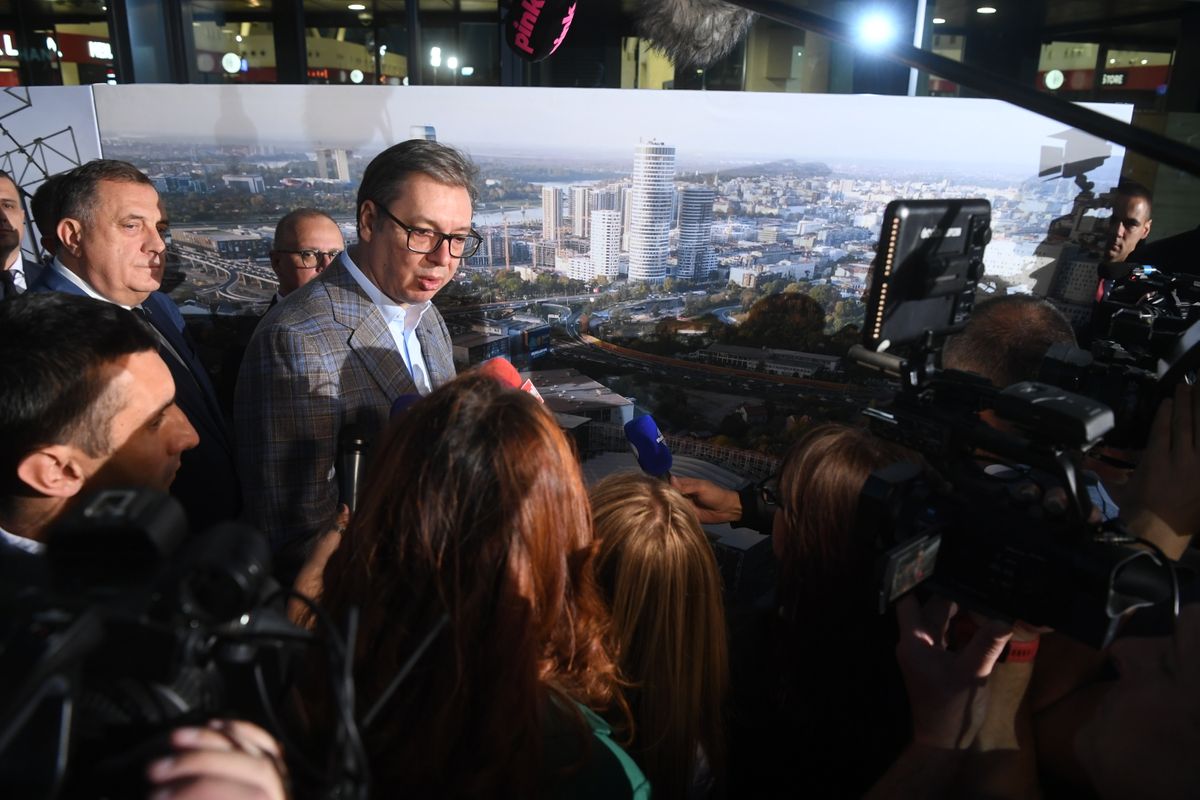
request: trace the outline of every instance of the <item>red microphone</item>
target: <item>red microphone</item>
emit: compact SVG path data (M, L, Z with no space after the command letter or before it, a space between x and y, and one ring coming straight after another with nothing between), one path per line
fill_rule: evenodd
M495 357L484 362L478 367L478 371L494 379L504 385L531 394L540 402L545 402L530 380L522 378L514 366L505 357Z

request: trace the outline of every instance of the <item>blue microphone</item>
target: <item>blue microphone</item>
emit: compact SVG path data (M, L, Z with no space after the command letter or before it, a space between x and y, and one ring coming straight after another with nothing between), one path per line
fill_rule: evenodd
M671 453L663 435L651 415L644 415L629 422L624 426L625 434L641 468L647 475L669 481L673 461Z
M400 395L393 403L390 410L389 419L393 419L407 410L422 398L421 394L408 394Z

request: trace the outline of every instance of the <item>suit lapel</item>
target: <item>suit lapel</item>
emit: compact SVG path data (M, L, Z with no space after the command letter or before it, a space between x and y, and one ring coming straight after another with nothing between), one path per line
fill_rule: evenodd
M422 354L429 373L431 387L435 389L455 378L452 353L447 348L449 343L448 336L444 328L444 323L436 307L431 306L423 316L415 332L422 349Z
M401 395L415 393L416 389L382 315L347 271L338 263L329 269L338 271L326 280L326 287L330 297L334 318L339 323L351 329L348 345L365 370L377 384L391 402Z

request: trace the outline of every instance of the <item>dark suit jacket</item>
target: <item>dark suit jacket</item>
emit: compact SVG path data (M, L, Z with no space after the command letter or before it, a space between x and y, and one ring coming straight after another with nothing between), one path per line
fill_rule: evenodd
M183 359L184 364L160 346L160 354L169 368L175 383L177 403L199 435L198 446L182 454L180 469L171 488L171 494L179 500L187 513L191 531L197 533L218 522L237 518L241 512L240 485L236 475L233 442L222 415L209 377L185 334L183 319L172 300L160 292L153 292L142 304L148 319ZM30 291L56 291L83 296L82 290L52 269L45 269L39 281L30 287Z
M332 520L339 504L335 469L339 432L346 424L358 424L369 440L376 439L388 420L392 404L401 395L417 392L383 316L339 259L320 275L271 309L259 324L248 345L235 394L235 426L238 439L238 454L248 520L269 534L275 551L309 540ZM440 314L432 307L426 311L416 331L434 389L455 377L450 337Z

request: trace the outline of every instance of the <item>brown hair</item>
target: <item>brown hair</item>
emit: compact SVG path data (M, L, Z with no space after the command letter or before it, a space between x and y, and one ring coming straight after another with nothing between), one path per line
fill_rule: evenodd
M825 424L813 429L794 445L784 458L779 475L779 512L783 518L775 524L774 547L780 563L780 588L785 607L793 608L805 599L842 608L863 607L871 598L872 567L875 554L873 540L853 535L860 491L872 471L896 462L914 460L918 457L898 445L877 438L865 430L838 424ZM844 598L849 602L841 604L833 598Z
M1052 344L1076 344L1075 335L1068 320L1060 311L1043 299L1027 295L1014 294L989 299L976 306L964 330L948 338L943 351L943 364L946 368L971 372L985 377L995 386L1003 388L1022 381L1036 380L1042 359Z
M597 573L612 610L614 625L620 645L620 667L631 685L626 692L635 722L630 751L650 781L656 797L681 798L688 796L700 746L716 774L723 770L725 747L721 709L730 680L721 582L715 558L690 501L666 483L635 472L609 476L594 487L591 495L598 548Z
M341 544L324 569L322 603L339 622L356 606L361 615L353 668L361 713L372 706L444 612L450 622L386 705L377 722L363 732L375 792L424 796L497 795L527 796L535 791L544 720L555 695L603 710L617 699L617 670L608 652L609 621L592 574L593 545L590 512L577 460L549 413L528 395L502 386L490 377L467 374L439 389L392 423L378 444L359 506ZM334 710L316 708L311 718L316 726L328 723Z

